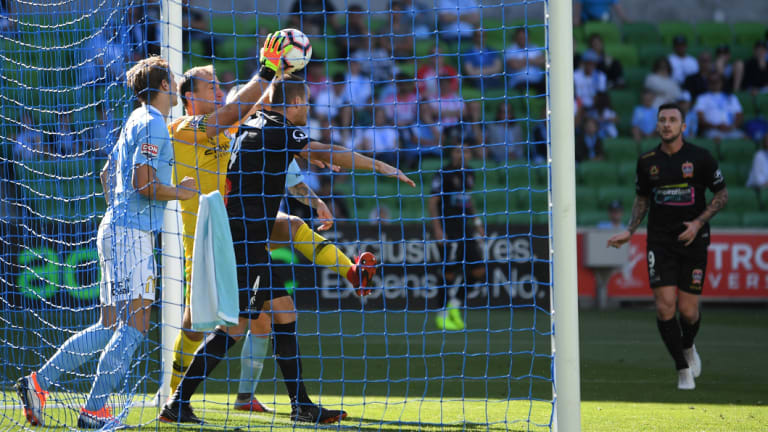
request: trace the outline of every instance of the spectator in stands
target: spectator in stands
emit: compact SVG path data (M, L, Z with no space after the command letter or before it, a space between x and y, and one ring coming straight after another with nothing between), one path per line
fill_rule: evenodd
M58 123L54 131L48 134L50 150L53 154L60 155L73 155L80 152L80 134L72 128L72 121L70 115L66 112L62 112L57 116ZM65 106L61 108L67 109Z
M481 10L476 0L434 0L437 6L439 37L448 40L454 40L458 38L470 38L474 32L480 28L481 14Z
M336 35L334 39L341 57L347 57L358 51L369 51L369 40L370 32L368 26L368 13L364 11L362 7L358 5L350 5L346 13L339 14L340 19L337 22L335 31Z
M657 107L665 103L673 102L679 99L682 91L679 84L671 75L671 69L669 61L665 58L659 58L654 63L651 74L646 77L644 85L646 89L652 91L654 95L653 107Z
M727 45L721 45L717 47L715 55L715 68L718 73L724 77L724 90L729 93L740 91L744 75L744 62L740 60L733 60L731 56L730 47Z
M592 33L588 39L588 45L590 49L597 53L600 59L597 64L597 69L606 74L608 88L621 87L625 87L625 82L623 74L623 68L620 62L605 53L603 37L597 33Z
M462 119L462 114L465 110L464 101L457 91L453 90L451 84L450 79L441 79L439 84L440 88L439 96L427 105L433 114L435 119L439 125L439 129L444 132L446 128L459 125Z
M549 131L546 121L535 121L533 122L529 122L529 128L532 128L532 140L528 141L527 149L524 149L523 154L523 158L525 158L531 163L538 164L543 163L547 160L548 154L547 144ZM538 118L541 119L545 119L547 115L545 103L541 108Z
M473 47L467 54L461 54L463 74L469 82L480 88L494 88L499 87L504 84L501 76L504 66L500 52L493 48L486 46L482 29L474 32L473 41Z
M432 1L425 2L414 0L402 0L403 10L407 15L406 19L413 23L413 35L418 39L422 39L434 37L434 33L433 33L435 20L434 11L432 7Z
M607 92L602 91L597 93L594 100L594 105L587 115L595 119L598 123L598 135L602 138L616 138L618 135L618 131L616 125L618 121L618 117L615 111L613 110L610 97Z
M297 28L302 30L307 35L314 36L326 34L326 16L331 17L335 11L331 1L325 0L295 0L290 10L292 19L297 16L299 19ZM351 11L353 6L349 6Z
M182 30L183 48L185 52L190 50L189 44L193 41L198 41L202 42L203 48L203 52L198 54L202 54L210 58L213 54L213 48L217 42L212 32L206 15L201 12L201 8L196 6L190 6L190 0L183 0L182 5Z
M593 118L587 117L584 122L583 129L577 134L576 138L575 149L576 161L579 162L587 160L601 160L604 158L602 141L598 134L598 122Z
M355 113L355 117L361 116L366 117L370 120L370 113L369 115L373 92L373 83L369 75L363 73L361 64L357 61L349 61L349 71L345 77L346 83L345 95L344 99L348 101Z
M723 92L723 78L718 72L712 72L708 77L708 92L700 95L695 104L693 109L698 114L699 126L705 137L716 140L741 138L745 135L739 128L743 119L742 107L738 99L735 95Z
M375 84L387 83L391 83L395 74L399 71L393 58L393 54L389 36L372 36L370 39L370 48L368 44L369 38L366 38L364 47L353 52L351 58L360 62L363 68L363 73L370 75Z
M400 146L398 135L398 131L392 124L383 107L378 107L374 112L374 127L363 128L356 134L354 144L354 150L361 152L370 153L374 153L374 158L379 159L391 164L397 160L397 152Z
M329 80L326 74L325 68L327 63L319 61L310 61L306 68L306 80L310 90L310 95L316 95L326 90L329 85Z
M708 87L707 78L708 75L713 69L711 54L707 51L702 51L698 56L697 62L698 68L698 72L687 77L684 82L683 87L684 90L689 92L691 97L691 101L695 102L699 95L706 92Z
M574 80L575 94L582 108L587 110L591 109L594 102L594 97L598 92L607 90L607 79L605 74L596 68L599 57L593 50L586 50L582 56L580 67L574 73Z
M684 114L684 118L686 126L686 129L683 133L684 138L692 138L698 136L698 114L692 109L690 92L683 91L679 100L676 102Z
M499 104L496 110L494 121L489 123L485 127L486 146L490 155L495 161L503 163L512 160L520 159L523 155L522 148L523 138L522 129L519 121L516 121L512 104L507 101Z
M2 0L0 3L0 32L8 32L14 29L15 26L13 21L9 20L6 16L7 16L9 11L7 7L6 0Z
M414 39L413 34L414 28L412 19L401 1L393 0L390 9L390 14L384 29L381 33L392 36L393 42L393 49L397 52L403 53L405 58L414 56Z
M396 78L396 93L384 96L379 100L384 109L387 113L388 118L393 121L394 125L398 127L410 127L417 123L419 109L419 101L415 89L414 83L412 78L405 74L399 73Z
M623 221L624 211L623 206L620 200L614 200L610 202L608 209L608 220L602 221L597 224L595 228L610 230L608 229L619 230L626 228Z
M745 66L744 79L743 85L745 89L750 91L754 94L760 92L768 92L768 48L763 41L755 43L753 50L753 56L747 62Z
M745 186L752 188L768 188L768 134L762 138L762 148L756 152L753 158L752 167L747 181Z
M335 191L333 185L337 176L325 175L320 177L320 188L317 196L323 200L331 211L335 219L339 221L350 218L350 213L344 197Z
M131 54L133 61L137 61L152 55L161 55L161 33L159 27L161 13L159 3L146 2L137 2L138 4L132 8L132 12L129 16L130 20L129 27Z
M653 104L655 97L654 93L646 88L642 94L641 105L635 107L632 119L632 134L635 141L639 142L647 138L655 137L656 133L657 111Z
M43 132L29 114L25 112L22 117L20 125L21 129L14 142L13 155L15 161L23 161L40 160L48 158L46 146L44 141L45 137Z
M339 72L334 75L332 84L324 90L317 94L309 94L313 101L313 115L317 118L321 119L326 118L333 124L337 124L343 126L349 126L351 119L351 110L345 97L345 90L347 83L345 82L343 73Z
M530 43L527 38L527 30L522 27L516 30L514 34L514 43L507 47L505 53L505 57L507 68L508 82L511 87L516 87L524 90L530 87L543 92L545 85L545 75L543 69L545 66L545 60L544 51L539 47Z
M578 26L587 21L611 21L612 13L623 22L630 22L618 0L575 0L573 6L574 22L574 26Z
M699 66L697 61L694 57L687 53L687 38L682 35L674 36L673 43L673 52L667 57L671 66L671 77L681 85L684 83L686 78L690 75L696 74L699 70Z
M432 100L439 96L439 82L442 80L450 80L452 89L458 91L459 87L458 72L454 67L445 62L444 57L441 53L437 45L430 56L423 61L417 71L417 86L420 100Z

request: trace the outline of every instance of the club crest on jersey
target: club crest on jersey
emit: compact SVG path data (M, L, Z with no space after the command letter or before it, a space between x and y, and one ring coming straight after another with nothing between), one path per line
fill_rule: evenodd
M302 131L298 129L294 129L292 136L293 135L294 140L299 141L303 140L307 138L307 135Z
M683 174L683 178L692 178L694 173L694 166L692 162L688 162L683 163L681 168Z
M157 157L159 150L158 146L148 143L143 143L140 150L141 154L148 157Z
M649 173L651 176L656 176L659 174L659 170L658 166L654 165L653 164L650 168Z

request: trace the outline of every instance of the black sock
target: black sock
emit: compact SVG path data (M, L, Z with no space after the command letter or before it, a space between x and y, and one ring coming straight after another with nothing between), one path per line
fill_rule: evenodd
M670 319L672 320L662 321L657 318L657 325L663 341L674 360L678 370L687 368L688 366L687 362L683 354L681 330L678 322L676 318Z
M293 407L298 403L303 404L311 404L312 402L307 393L302 377L300 353L296 336L296 322L286 324L273 324L274 344L274 351L276 356L276 360L281 370L287 390Z
M682 331L682 349L688 349L692 347L694 343L694 340L698 332L701 321L701 316L699 313L699 319L694 323L689 323L681 314L679 317L679 321L680 327Z
M173 400L182 403L189 403L191 397L199 386L210 374L227 352L235 343L236 341L225 332L220 330L217 330L207 336L203 343L199 347L195 353L194 357L173 396Z

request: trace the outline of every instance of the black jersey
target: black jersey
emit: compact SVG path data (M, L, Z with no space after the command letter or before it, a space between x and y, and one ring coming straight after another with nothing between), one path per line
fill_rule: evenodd
M661 146L640 156L637 165L636 194L650 199L650 209L648 219L648 242L678 242L677 236L685 230L684 222L693 220L705 210L707 204L705 194L707 187L713 192L721 191L726 185L717 162L706 149L685 142L680 150L671 155L661 151ZM693 244L709 245L709 226L707 222L700 230Z
M247 227L249 239L255 239L267 241L285 192L285 180L287 167L297 153L303 149L309 142L308 136L278 113L270 111L259 111L240 127L233 145L227 179L230 189L228 195L227 210L231 223L238 221Z
M460 168L446 168L436 174L433 180L431 194L440 196L439 212L444 221L444 234L446 238L453 239L472 236L473 226L467 219L475 215L470 214L471 202L471 190L473 189L475 180L473 172Z

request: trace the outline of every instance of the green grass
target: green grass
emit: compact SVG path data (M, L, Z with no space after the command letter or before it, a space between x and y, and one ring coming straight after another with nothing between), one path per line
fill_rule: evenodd
M548 314L526 308L510 311L473 311L470 315L470 330L464 333L443 333L435 331L431 316L413 312L362 313L358 312L301 314L300 321L301 344L308 390L315 400L331 408L343 406L350 416L342 424L324 428L355 430L493 430L532 431L549 430L551 403ZM676 372L657 334L653 309L644 308L609 311L581 311L581 332L582 431L768 431L768 410L765 406L768 372L764 365L768 352L765 336L768 329L764 308L721 308L705 305L703 325L696 343L703 358L703 373L694 392L676 391ZM223 362L206 385L205 401L200 395L193 403L200 415L213 424L254 430L294 428L288 419L289 403L272 361L266 361L259 390L259 400L276 408L278 413L249 415L227 409L236 391L236 384L227 387L226 376L239 376L239 361ZM132 408L128 424L148 423L140 430L176 430L175 426L159 425L151 420L157 415L154 408ZM23 419L19 410L6 406L0 417L0 430L18 430ZM47 414L61 422L49 430L65 430L61 423L74 424L75 416L73 410L47 409ZM0 407L16 401L11 389L1 392ZM239 345L231 351L239 356ZM535 321L536 332L529 331ZM536 400L528 401L529 392Z

